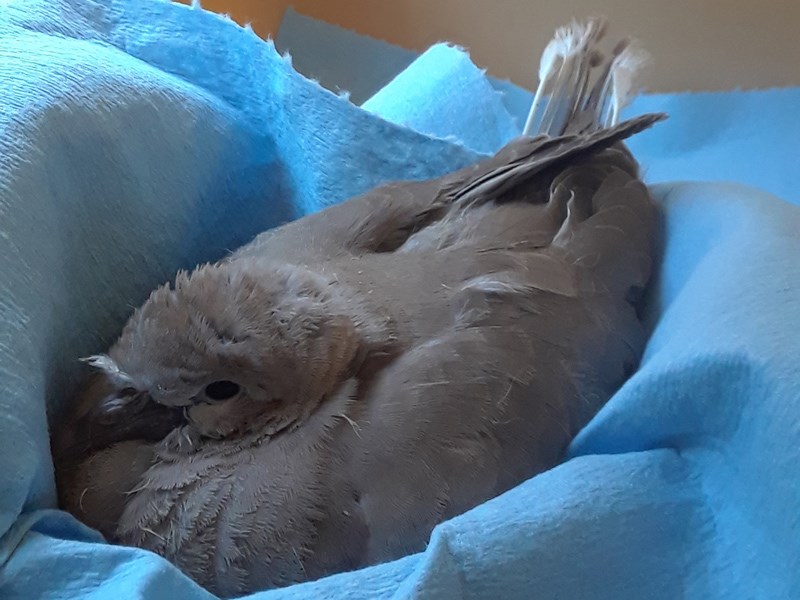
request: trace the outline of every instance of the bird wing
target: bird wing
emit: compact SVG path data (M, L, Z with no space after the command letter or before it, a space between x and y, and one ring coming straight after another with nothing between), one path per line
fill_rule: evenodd
M531 248L518 243L522 228L512 229L512 239L497 235L508 208L526 206L525 202L496 203L473 213L488 222L485 240L476 240L482 224L478 223L469 242L435 254L451 262L446 271L472 273L455 291L449 302L449 322L437 322L435 330L385 368L349 414L360 426L360 439L345 470L350 472L370 534L370 561L420 550L420 541L436 524L506 490L530 476L556 465L570 440L623 383L637 365L647 339L636 310L640 292L650 277L658 214L646 187L637 179L635 162L622 148L608 148L586 161L557 170L548 178L549 205L564 204L564 210L550 210L562 220L552 222L548 244ZM498 192L524 198L531 179L520 174L497 188ZM511 213L515 222L543 222L535 210L527 218L522 210Z
M419 181L393 182L346 201L261 234L252 242L232 254L229 260L247 257L264 257L272 260L298 263L331 259L338 256L395 251L413 234L446 215L452 205L494 200L545 170L558 168L609 147L665 118L663 114L654 113L640 116L612 127L587 134L576 135L524 137L512 141L493 157L438 179Z
M539 341L519 330L494 326L488 321L482 326L450 331L404 354L381 373L368 393L350 415L357 427L358 438L343 470L349 473L357 504L368 531L367 564L422 550L433 526L507 490L536 473L554 466L574 433L568 408L578 394L567 363L569 348Z

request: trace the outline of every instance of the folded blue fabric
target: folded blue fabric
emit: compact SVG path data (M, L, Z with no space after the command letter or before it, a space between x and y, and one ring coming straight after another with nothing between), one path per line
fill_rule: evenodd
M96 534L55 509L46 420L77 380L77 358L102 348L115 336L132 306L179 268L218 257L265 228L334 203L390 179L431 177L465 165L501 143L516 115L507 95L497 104L497 84L483 77L457 48L438 46L442 60L414 62L363 110L297 74L272 46L231 22L201 10L154 0L13 0L0 7L0 346L0 598L212 598L162 559L144 551L107 545ZM425 553L363 570L253 596L260 599L317 598L799 598L800 376L794 364L800 345L792 326L800 317L800 209L763 191L732 184L686 183L654 186L665 216L664 257L647 309L653 332L642 367L572 444L570 461L437 528ZM800 121L789 108L796 89L758 95L714 95L717 115L708 115L709 96L641 100L680 115L631 143L660 181L726 172L793 199L798 175L787 157ZM698 138L687 124L705 121ZM750 107L754 113L742 124L740 111ZM447 91L451 77L465 84Z
M513 118L505 108L500 94L496 92L481 70L476 67L464 52L445 44L437 44L432 47L375 94L362 104L362 108L392 122L400 124L431 136L452 137L452 132L457 131L461 136L457 140L476 151L488 154L493 152L519 134L520 130ZM439 97L471 99L471 110L463 111L463 102L430 102Z

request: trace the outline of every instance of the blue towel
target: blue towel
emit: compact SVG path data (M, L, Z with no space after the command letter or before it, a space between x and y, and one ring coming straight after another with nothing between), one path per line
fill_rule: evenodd
M519 117L509 99L519 91L483 77L458 48L438 46L442 61L412 60L378 86L361 108L297 74L275 48L246 29L202 10L155 0L10 0L0 9L0 411L0 598L187 598L213 598L155 554L104 544L98 535L56 510L46 423L78 378L77 359L110 343L131 309L177 269L217 258L265 228L321 208L391 179L432 177L472 162L510 135L506 123ZM648 302L647 318L653 330L642 367L572 444L568 462L437 528L425 553L363 570L253 596L260 599L411 598L800 598L800 375L796 366L800 339L793 331L800 317L800 209L768 192L795 202L799 176L793 149L800 123L795 111L800 89L773 92L643 97L638 107L666 109L675 117L630 143L643 160L664 214L663 260ZM454 95L445 83L454 76L476 97ZM742 183L713 183L715 177Z

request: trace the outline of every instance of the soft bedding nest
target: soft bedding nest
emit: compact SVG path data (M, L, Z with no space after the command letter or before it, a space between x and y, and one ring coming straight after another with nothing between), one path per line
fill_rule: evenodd
M219 257L262 230L351 196L387 180L432 177L468 164L517 134L524 90L490 79L459 49L439 44L420 57L291 14L280 43L307 49L297 57L305 72L325 73L325 42L348 58L367 46L373 61L359 84L353 64L343 85L369 90L362 108L300 75L269 41L204 10L158 1L10 0L0 7L0 372L0 598L210 598L164 560L144 551L107 545L94 533L56 509L47 424L80 372L77 359L109 343L134 305L179 268ZM641 368L573 443L568 462L437 528L426 551L397 561L299 586L258 594L257 598L800 598L800 379L797 323L800 319L800 216L796 140L800 138L799 89L642 97L630 111L665 110L671 121L630 141L664 213L663 258L647 305L652 334ZM403 72L394 80L373 67L376 55ZM313 30L317 44L303 44Z

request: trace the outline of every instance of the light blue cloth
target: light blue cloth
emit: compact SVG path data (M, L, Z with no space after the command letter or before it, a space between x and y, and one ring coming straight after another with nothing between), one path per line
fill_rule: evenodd
M489 87L457 49L439 45L444 61L417 61L364 111L296 74L271 45L229 22L197 9L157 1L15 0L0 7L0 420L0 599L202 599L211 597L154 554L102 544L98 536L55 509L46 417L77 379L77 358L107 346L134 305L178 268L215 258L265 228L353 195L388 179L432 177L470 162L508 133L502 128L481 132L483 124L518 118L507 93L498 107L495 81ZM800 337L794 332L800 317L800 209L761 190L728 183L664 183L653 188L663 207L666 236L663 261L647 309L653 332L642 367L573 443L570 461L437 528L426 552L382 565L256 596L262 599L615 598L800 598L800 379ZM750 183L797 202L798 171L793 149L800 124L795 112L800 89L768 92L645 97L638 106L672 111L675 118L630 143L643 158L650 181L727 179ZM476 97L452 95L444 70L469 82ZM414 114L398 109L412 96L416 102ZM402 126L380 119L391 114Z

